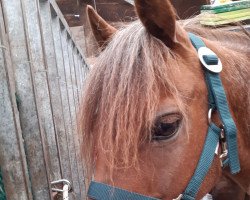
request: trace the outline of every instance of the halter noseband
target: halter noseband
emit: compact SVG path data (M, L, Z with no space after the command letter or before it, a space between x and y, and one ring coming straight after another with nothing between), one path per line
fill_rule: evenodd
M237 138L237 129L230 113L226 96L219 74L222 69L222 65L216 54L206 47L203 41L197 36L189 32L189 37L193 45L198 52L199 58L204 68L205 77L208 91L209 106L209 110L208 114L209 122L208 132L202 153L195 171L183 194L179 195L175 200L194 200L205 177L212 164L213 160L218 148L219 142L222 142L222 154L219 156L222 160L222 167L229 166L231 173L235 174L240 171L240 167L238 155ZM89 197L96 200L160 200L156 198L146 196L108 185L92 181L89 188L88 193ZM223 127L219 128L211 121L212 110L216 110L219 114Z

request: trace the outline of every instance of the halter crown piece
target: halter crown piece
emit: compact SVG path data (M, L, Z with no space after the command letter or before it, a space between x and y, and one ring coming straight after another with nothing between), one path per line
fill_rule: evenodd
M208 115L209 121L209 125L205 143L195 171L191 179L184 192L178 196L175 200L195 200L197 194L204 179L212 164L215 154L217 154L218 145L221 143L222 152L220 156L222 167L228 166L232 174L236 174L240 171L240 167L238 154L237 137L237 129L230 113L228 104L225 93L219 74L222 69L222 65L219 59L215 53L206 47L205 43L199 37L192 33L189 33L189 37L193 45L197 51L201 62L204 67L204 72L208 90L209 110ZM92 181L88 191L88 196L95 200L160 200L156 198L146 196L108 185ZM211 121L211 116L214 109L218 111L222 125L220 128Z

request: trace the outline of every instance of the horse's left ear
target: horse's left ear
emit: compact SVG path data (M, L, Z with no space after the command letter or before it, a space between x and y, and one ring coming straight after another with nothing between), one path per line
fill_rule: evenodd
M177 42L178 44L177 30L180 29L176 26L178 26L176 22L176 15L174 7L171 4L169 0L135 0L135 4L138 16L146 28L149 32L151 34L162 41L163 42L169 47L173 47Z
M99 47L104 47L109 39L114 35L117 30L112 26L110 25L99 15L97 13L92 7L88 5L87 8L87 12L89 21L95 38L98 43Z

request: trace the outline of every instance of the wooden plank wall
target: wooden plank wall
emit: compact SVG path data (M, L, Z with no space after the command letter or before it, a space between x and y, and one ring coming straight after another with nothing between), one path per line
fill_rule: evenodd
M73 192L69 199L85 199L85 191L83 165L81 158L79 142L82 138L77 134L76 117L81 96L81 91L88 68L83 55L81 51L75 43L68 26L54 0L1 0L0 5L0 109L0 165L2 172L7 199L16 200L36 199L41 200L52 199L50 182L60 179L67 179L73 184Z

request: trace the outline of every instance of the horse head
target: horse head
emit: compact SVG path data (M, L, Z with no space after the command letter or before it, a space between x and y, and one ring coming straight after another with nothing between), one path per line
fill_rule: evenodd
M140 19L118 30L111 26L97 15L92 8L88 7L89 18L96 38L101 46L105 43L105 48L90 71L87 79L81 106L79 126L83 137L83 150L88 178L94 177L96 181L141 194L159 199L173 199L179 196L184 191L193 175L196 168L204 146L209 125L208 120L208 92L204 75L204 70L188 35L188 30L200 35L207 46L215 52L221 60L223 67L221 75L229 104L229 108L238 129L239 158L242 170L236 175L231 175L229 170L222 171L230 176L247 192L250 188L250 164L248 160L250 144L249 135L249 90L247 84L249 77L249 70L247 70L247 57L249 53L249 38L240 33L228 33L221 31L213 31L195 26L184 25L177 21L174 9L168 0L135 0L135 6ZM197 200L201 198L212 189L221 176L222 172L220 157L215 155L212 164L199 189ZM212 116L212 121L219 125L221 121L216 111ZM232 44L233 40L243 45Z

